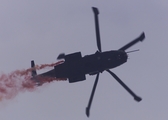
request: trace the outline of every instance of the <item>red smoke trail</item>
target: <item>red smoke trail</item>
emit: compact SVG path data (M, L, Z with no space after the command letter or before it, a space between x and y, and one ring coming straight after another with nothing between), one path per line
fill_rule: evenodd
M36 86L32 80L31 79L32 75L31 77L31 71L35 68L30 68L26 70L18 70L11 72L13 73L7 74L1 74L0 77L0 100L9 99L10 99L14 97L20 92L28 91L32 91L35 90ZM59 61L59 62L51 64L47 64L37 65L36 64L35 69L39 70L43 69L47 67L53 67L59 64L63 63L63 61ZM50 82L54 80L62 80L60 79L58 79L49 77L45 77L44 79L43 77L43 83L46 82ZM65 79L61 79L63 80L65 80Z

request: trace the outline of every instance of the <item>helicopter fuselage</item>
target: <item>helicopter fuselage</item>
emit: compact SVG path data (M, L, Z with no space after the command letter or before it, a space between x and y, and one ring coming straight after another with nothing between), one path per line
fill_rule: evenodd
M70 83L75 82L82 81L86 79L85 74L94 75L105 70L117 67L126 62L128 57L126 52L118 50L113 50L111 51L101 52L101 53L97 51L95 54L87 55L83 57L81 56L81 52L78 52L66 55L64 57L65 62L56 66L55 67L54 69L56 78L68 78Z
M92 102L96 88L99 78L99 73L101 73L104 71L108 72L123 88L132 95L137 102L141 102L142 98L138 96L115 74L109 69L117 67L119 66L126 62L127 62L128 57L127 53L133 52L138 50L126 52L125 51L134 45L139 42L142 42L145 38L145 34L144 32L138 37L117 50L114 50L102 52L101 45L100 35L99 26L99 21L98 16L99 12L97 8L96 7L92 7L94 14L95 25L96 39L98 51L94 54L88 55L82 57L81 52L76 52L71 54L65 55L64 53L60 54L57 58L58 60L62 60L64 61L59 61L57 65L55 65L53 69L47 72L37 75L34 61L31 61L32 73L32 79L38 86L44 84L42 83L49 82L55 80L64 80L68 79L70 84L71 83L86 80L86 76L87 74L92 75L96 75L96 77L87 107L86 108L86 114L89 118L90 112L90 110ZM48 78L52 78L51 80L49 79L48 81ZM42 78L42 80L40 79L38 78Z

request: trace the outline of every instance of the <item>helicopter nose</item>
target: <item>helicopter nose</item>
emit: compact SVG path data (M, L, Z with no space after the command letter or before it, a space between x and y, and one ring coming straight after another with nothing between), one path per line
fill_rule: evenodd
M128 59L128 55L125 51L125 58Z
M122 51L122 57L124 61L127 61L128 57L128 54L126 52Z
M124 51L120 51L117 58L118 60L127 61L128 56L126 52Z

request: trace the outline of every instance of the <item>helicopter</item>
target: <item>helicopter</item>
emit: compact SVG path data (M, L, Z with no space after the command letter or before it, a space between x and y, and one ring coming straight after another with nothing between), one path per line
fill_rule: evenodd
M87 55L82 57L81 52L77 52L70 54L64 55L66 54L62 53L57 57L58 60L62 60L64 61L57 65L53 69L47 72L37 75L37 73L35 69L32 70L32 80L38 84L38 85L42 85L43 83L37 78L48 77L64 79L65 78L69 80L69 83L73 83L86 80L86 75L96 75L96 77L91 93L88 104L86 108L86 114L88 118L90 115L90 110L94 95L97 85L99 78L100 73L104 72L105 71L112 75L119 84L123 87L124 87L127 92L133 97L135 101L139 102L143 99L142 98L136 95L119 77L114 73L109 69L111 69L119 66L127 62L128 57L127 53L131 52L135 52L133 51L126 52L126 50L134 45L139 42L142 42L145 38L145 34L143 31L140 36L130 42L117 50L113 50L102 52L99 28L99 21L98 17L99 13L98 8L94 7L92 7L93 12L94 14L95 26L96 38L97 46L98 50L93 54ZM32 60L31 63L31 67L34 68L35 66L34 60Z

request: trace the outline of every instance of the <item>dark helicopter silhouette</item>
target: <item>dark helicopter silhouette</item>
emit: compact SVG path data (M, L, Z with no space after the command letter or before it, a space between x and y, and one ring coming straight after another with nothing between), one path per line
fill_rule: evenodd
M35 68L32 72L33 79L38 85L42 84L38 78L39 77L46 77L63 78L67 78L69 81L69 83L72 83L81 81L86 80L86 74L92 75L96 75L96 77L95 81L87 107L86 108L86 114L89 118L90 113L90 109L93 98L98 81L99 77L99 74L103 72L103 71L107 71L109 73L126 89L133 97L137 102L140 102L142 99L138 96L123 82L121 80L118 76L111 71L109 70L112 68L118 67L119 66L126 62L127 62L128 56L126 50L132 46L140 41L142 42L145 38L145 34L143 33L137 38L124 46L117 50L114 50L102 52L101 45L99 29L99 21L98 16L99 12L97 8L93 7L92 8L94 13L95 25L96 35L97 45L98 49L96 53L82 57L81 52L76 52L71 54L65 55L66 54L61 54L56 58L59 60L63 58L64 62L54 67L54 69L42 74L37 75ZM35 66L34 61L31 61L31 65L32 69Z

